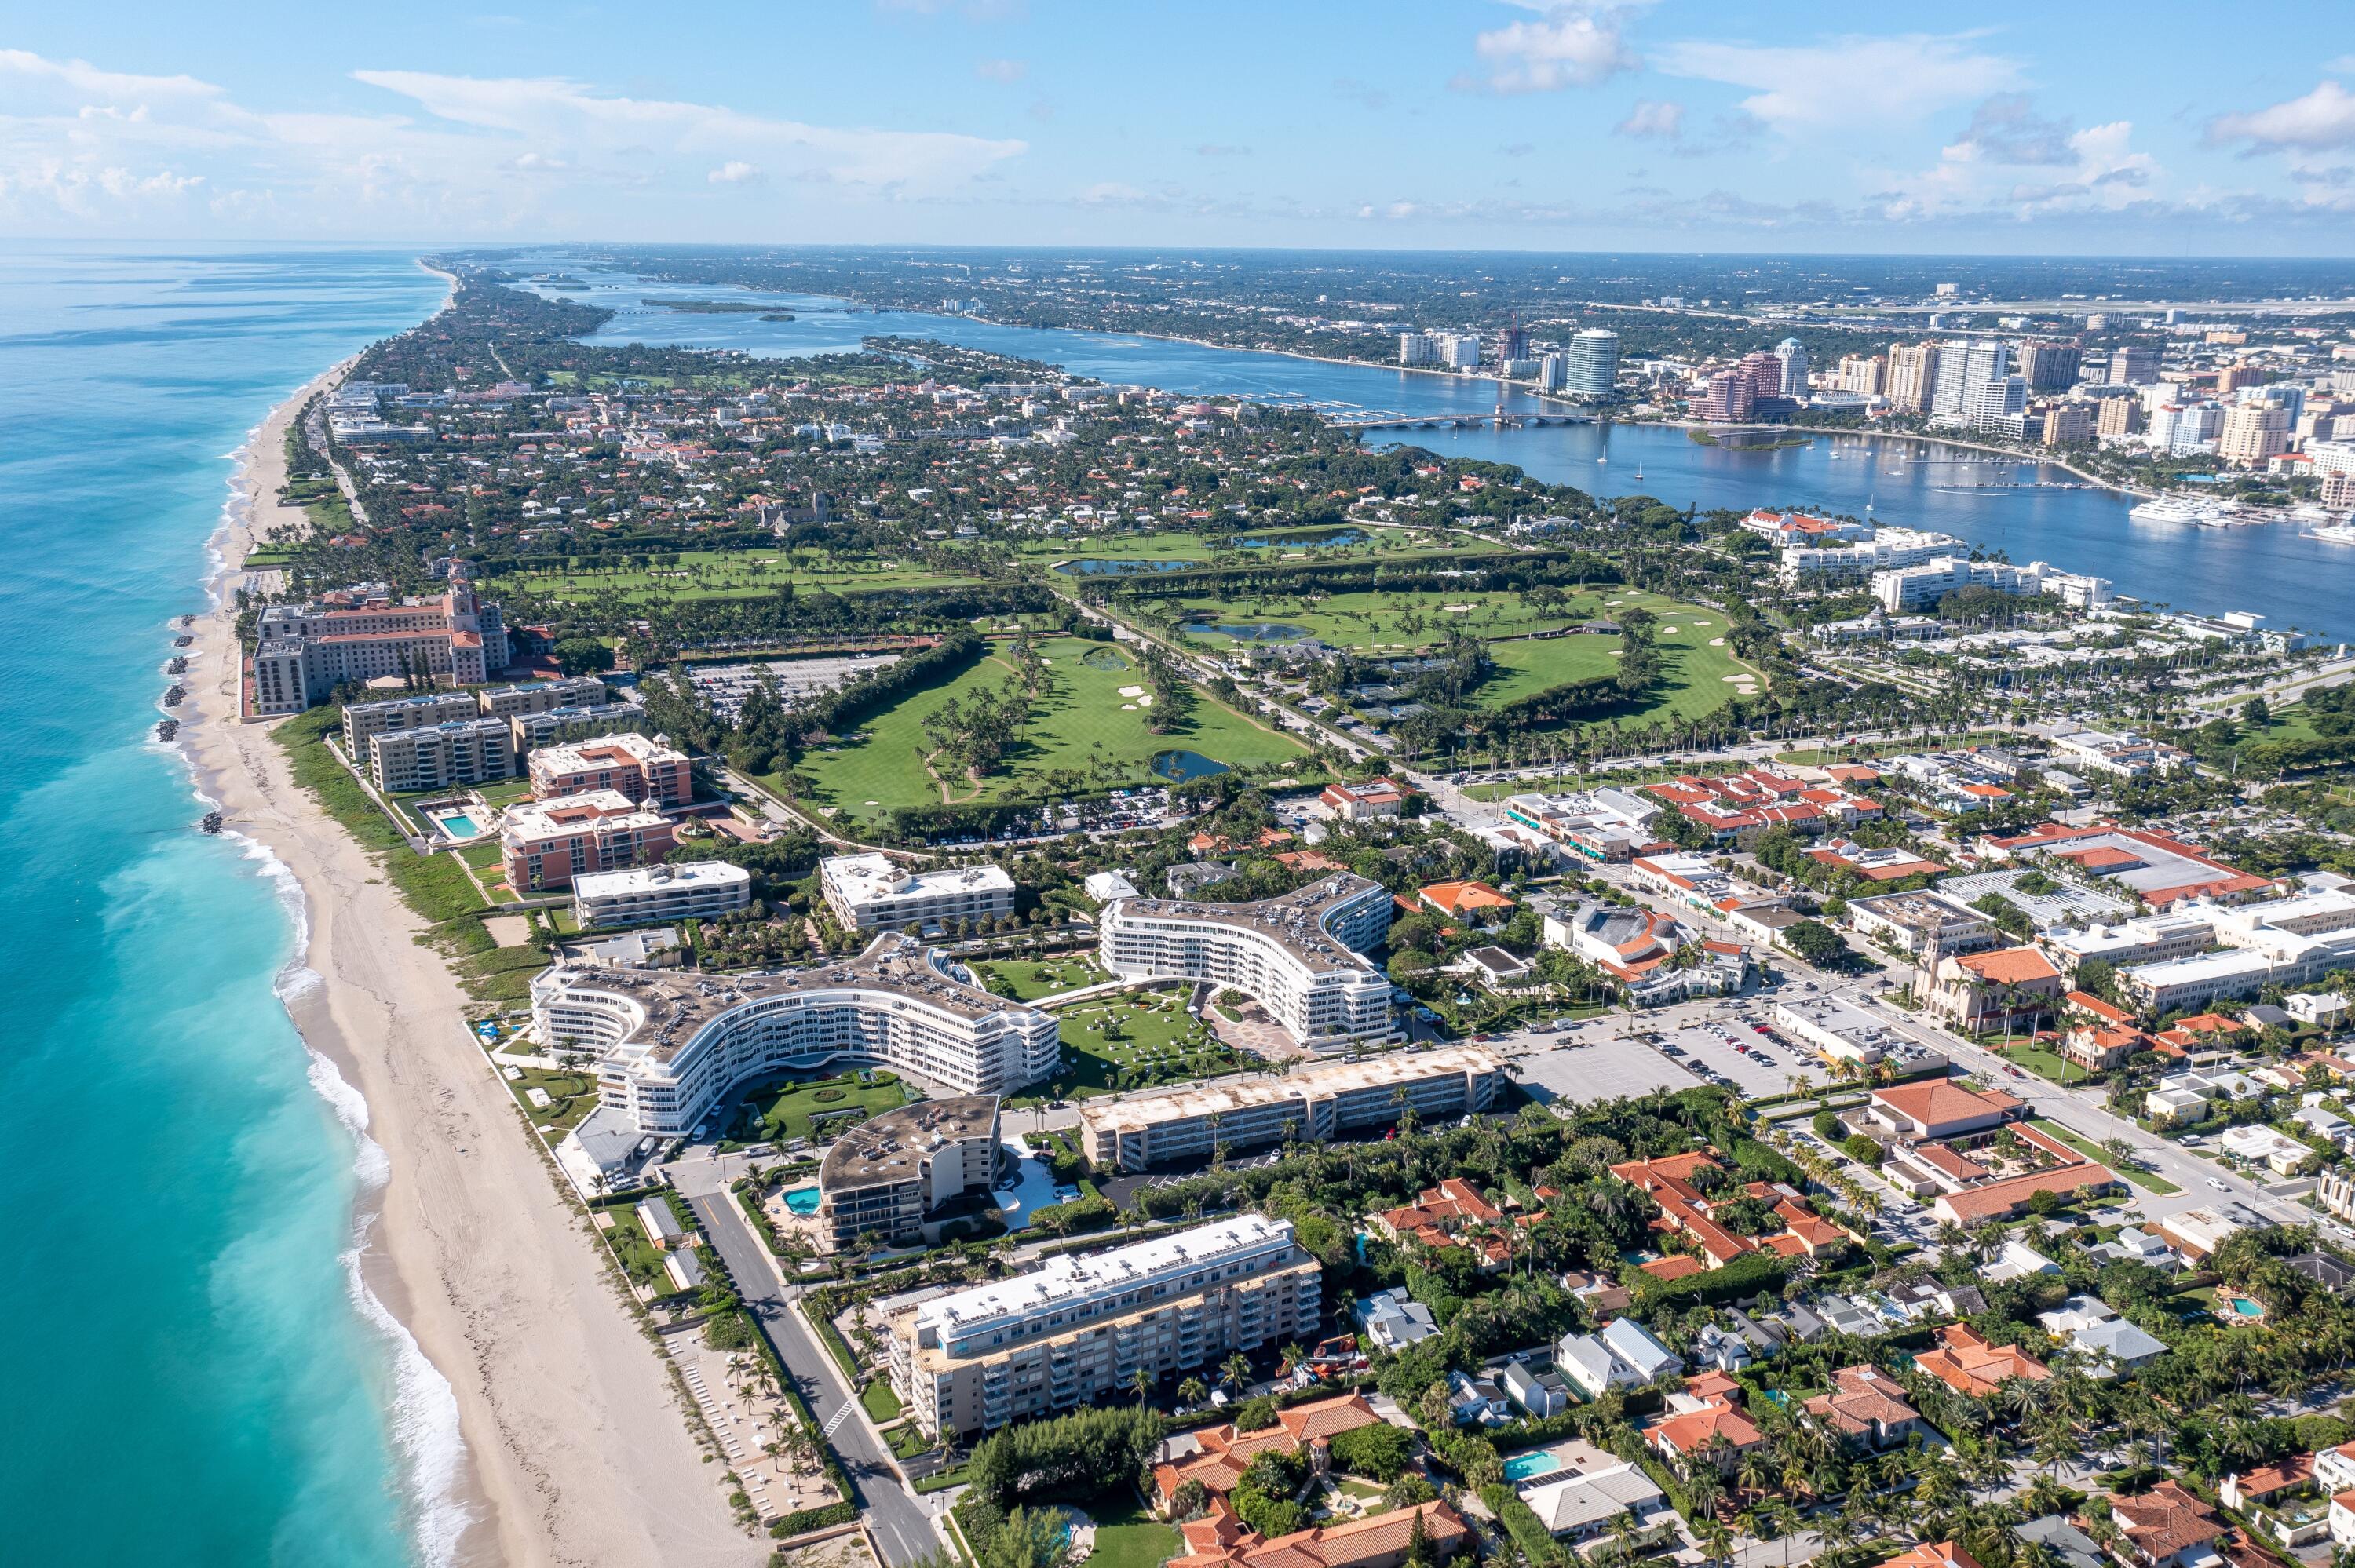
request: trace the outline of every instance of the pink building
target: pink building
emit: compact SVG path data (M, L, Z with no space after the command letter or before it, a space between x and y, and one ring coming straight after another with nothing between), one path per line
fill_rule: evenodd
M534 799L547 800L613 790L630 800L665 808L685 807L692 798L691 768L686 755L639 734L623 732L570 744L544 747L531 753L528 765Z
M569 888L578 875L655 863L666 856L676 845L675 826L669 819L615 791L607 789L550 800L518 803L506 812L501 833L503 863L509 887L521 895Z

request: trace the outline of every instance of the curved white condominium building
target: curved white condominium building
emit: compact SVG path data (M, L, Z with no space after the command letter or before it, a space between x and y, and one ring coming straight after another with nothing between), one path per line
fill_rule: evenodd
M642 1135L686 1134L746 1084L761 1077L841 1065L886 1065L963 1095L1007 1094L1055 1071L1060 1052L1057 1024L1049 1015L982 991L964 967L901 933L880 936L857 959L818 969L733 978L621 969L553 969L534 980L534 1022L547 1048L597 1051L602 1103L628 1115Z
M1241 905L1127 897L1110 904L1100 919L1100 959L1110 972L1124 979L1167 978L1198 980L1237 990L1252 997L1298 1040L1312 1048L1329 1049L1396 1033L1391 982L1360 953L1380 942L1389 928L1393 903L1386 888L1344 872L1273 899Z

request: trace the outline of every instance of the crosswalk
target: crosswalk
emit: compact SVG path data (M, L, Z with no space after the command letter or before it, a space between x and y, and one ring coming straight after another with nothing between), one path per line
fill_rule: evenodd
M824 1436L830 1438L851 1414L855 1402L846 1401L832 1417L825 1423L823 1429Z

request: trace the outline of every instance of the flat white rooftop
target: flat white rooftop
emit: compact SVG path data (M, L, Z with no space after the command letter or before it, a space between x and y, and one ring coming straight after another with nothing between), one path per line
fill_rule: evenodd
M1092 1255L1057 1256L1036 1271L938 1298L917 1308L918 1325L942 1325L944 1338L976 1324L1031 1317L1110 1289L1117 1289L1261 1248L1290 1245L1292 1224L1248 1213Z
M1013 881L1006 871L995 864L919 872L900 866L879 853L827 857L820 865L823 879L854 903L862 904L890 897L935 896L1013 890Z
M575 895L584 900L683 887L715 887L751 882L749 870L726 862L709 861L674 865L664 864L581 874L573 880Z
M1169 1094L1130 1098L1098 1108L1092 1105L1082 1107L1083 1125L1125 1131L1137 1130L1171 1121L1214 1114L1222 1115L1296 1097L1309 1099L1472 1072L1500 1072L1503 1064L1494 1052L1478 1046L1457 1046L1421 1053L1391 1052L1357 1063L1337 1062L1305 1067L1273 1079L1262 1078L1190 1088Z

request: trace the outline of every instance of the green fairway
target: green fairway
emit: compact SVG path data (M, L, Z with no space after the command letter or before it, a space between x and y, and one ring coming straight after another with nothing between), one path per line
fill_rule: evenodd
M976 785L960 772L943 779L927 773L926 759L934 747L922 732L922 722L950 699L1000 685L1014 671L1014 660L1002 643L954 680L919 693L863 721L861 734L837 747L805 751L797 767L814 784L808 799L847 819L868 817L888 809L970 800L1013 801L1042 799L1079 788L1102 789L1153 783L1152 758L1164 752L1187 748L1233 767L1299 765L1304 779L1314 769L1304 743L1200 694L1189 718L1165 736L1146 729L1149 708L1136 701L1141 677L1134 668L1106 668L1105 646L1081 639L1046 638L1037 644L1051 678L1000 768Z
M1414 557L1485 552L1496 548L1438 531L1361 527L1347 524L1251 530L1231 535L1177 531L1031 540L1020 546L1020 556L1032 561L1165 561L1228 566L1313 560L1320 563L1371 560L1401 561Z
M798 591L819 589L843 594L972 585L980 578L893 561L856 560L812 551L753 550L750 551L687 551L663 555L661 566L645 567L643 556L632 556L625 566L603 557L574 557L562 567L518 573L497 579L502 588L547 599L569 603L680 601L764 596L789 585Z

